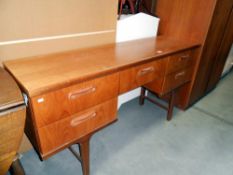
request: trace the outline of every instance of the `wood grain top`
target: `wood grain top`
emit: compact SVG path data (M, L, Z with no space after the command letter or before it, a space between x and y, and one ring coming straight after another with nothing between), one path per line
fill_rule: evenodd
M0 112L7 109L24 103L23 100L23 98L20 90L16 83L13 79L5 70L0 67Z
M79 82L108 73L119 71L130 66L145 62L180 51L198 46L198 43L188 43L175 40L160 36L161 37L143 39L120 43L100 46L93 48L82 49L71 51L40 56L27 58L23 58L4 62L5 67L15 78L22 87L30 96L34 96L59 88Z

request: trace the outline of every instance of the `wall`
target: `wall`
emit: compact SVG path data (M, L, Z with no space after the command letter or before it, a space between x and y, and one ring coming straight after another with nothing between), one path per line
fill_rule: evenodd
M115 42L115 33L117 13L117 0L69 0L0 0L0 19L1 23L0 32L0 63L5 60L17 58L44 54L48 53L74 49L78 48L87 47L103 44Z
M225 64L224 71L223 69L222 75L226 74L233 66L233 46L232 44L230 52L227 58L227 60Z

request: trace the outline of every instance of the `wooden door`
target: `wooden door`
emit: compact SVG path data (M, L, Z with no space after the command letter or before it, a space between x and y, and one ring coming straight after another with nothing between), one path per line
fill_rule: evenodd
M207 85L206 92L208 92L214 88L215 88L217 84L221 77L222 72L224 68L225 63L231 48L231 46L233 42L233 6L229 18L224 35L222 40L221 45L216 56L214 64L212 68L211 74L209 76L209 80Z
M202 97L211 89L216 85L220 77L220 75L225 64L225 61L231 45L232 43L230 36L232 35L232 25L229 20L230 18L233 5L233 0L218 0L214 12L214 14L212 18L211 23L203 49L200 61L199 66L195 80L194 86L192 91L190 104L191 104L198 100Z

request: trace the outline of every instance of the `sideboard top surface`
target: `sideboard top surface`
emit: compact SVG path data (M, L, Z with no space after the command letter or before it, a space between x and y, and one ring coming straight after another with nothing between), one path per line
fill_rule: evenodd
M196 47L200 44L195 43L179 41L161 36L154 38L149 38L125 42L114 44L110 44L96 47L63 52L33 57L16 59L4 62L5 67L22 87L30 96L34 96L69 85L107 74L108 73L115 72L134 65L153 60L169 55L169 54Z

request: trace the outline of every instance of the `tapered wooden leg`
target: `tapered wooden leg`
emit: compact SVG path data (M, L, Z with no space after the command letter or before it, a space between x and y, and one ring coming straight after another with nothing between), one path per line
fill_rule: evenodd
M167 115L167 119L169 122L172 118L174 105L175 96L175 92L174 89L171 93L170 99L169 102Z
M89 136L83 139L83 140L79 142L79 146L81 159L82 161L81 160L82 165L83 175L89 175L89 143L91 136Z
M146 90L143 86L141 89L141 91L139 99L139 105L144 105L145 98L145 94Z

